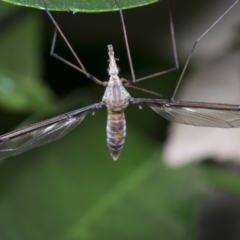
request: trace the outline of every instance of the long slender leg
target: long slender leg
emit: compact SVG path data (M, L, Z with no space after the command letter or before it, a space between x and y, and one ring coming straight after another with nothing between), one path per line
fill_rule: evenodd
M177 51L175 37L174 27L172 14L171 5L171 0L168 1L169 7L169 20L170 24L171 38L172 42L173 50L175 65L174 67L167 70L163 71L153 74L137 79L135 82L139 82L151 78L162 75L175 71L179 69L179 65L178 60Z
M187 67L189 63L195 48L198 42L217 24L238 2L240 0L236 0L220 17L203 33L200 37L196 39L191 50L189 55L187 59L182 72L178 81L172 97L172 99L174 99L176 95L178 89L183 77Z
M162 98L166 97L161 94L157 93L153 91L148 90L143 88L132 85L131 82L130 82L127 80L122 78L121 81L123 82L124 86L130 88L138 90L144 92L157 96L161 98Z
M132 77L132 81L133 83L141 81L158 76L172 72L179 69L179 65L178 60L176 46L175 38L173 21L171 9L171 0L168 0L169 6L169 10L170 26L172 42L174 55L175 65L173 68L160 72L147 76L140 78L136 80L133 67L128 40L125 26L124 19L121 7L120 6L116 0L114 0L119 9L120 16L123 30L126 48L129 61L130 68Z
M86 75L89 79L96 83L100 85L106 86L106 83L101 81L92 75L88 73L86 69L79 58L74 50L61 30L57 23L48 9L46 3L43 1L45 0L41 0L45 8L46 12L52 21L55 26L55 29L52 43L51 50L50 54L54 57L81 72ZM58 31L69 48L71 52L76 60L78 62L79 66L77 66L73 64L67 60L58 55L54 52L57 34Z
M122 25L124 36L125 43L128 57L130 68L131 73L132 77L132 81L133 83L136 82L135 74L134 71L133 67L132 60L130 52L130 50L128 42L127 34L125 25L124 18L123 14L122 9L116 0L114 0L119 9L120 17Z

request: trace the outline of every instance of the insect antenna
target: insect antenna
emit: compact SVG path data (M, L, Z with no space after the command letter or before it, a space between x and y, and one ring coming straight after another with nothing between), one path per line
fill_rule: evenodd
M218 24L225 15L237 4L239 0L236 0L219 18L203 33L200 37L196 39L193 45L189 55L186 61L183 69L180 76L174 91L173 96L172 94L172 99L176 98L175 97L181 82L191 58L194 51L198 42L214 27Z

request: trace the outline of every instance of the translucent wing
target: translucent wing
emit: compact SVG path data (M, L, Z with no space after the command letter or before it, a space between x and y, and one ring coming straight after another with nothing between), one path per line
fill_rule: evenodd
M194 102L180 101L176 101L169 99L131 99L131 102L137 104L145 104L151 107L152 109L163 117L169 120L177 123L189 125L210 127L227 128L236 128L240 127L240 105L221 104L213 103Z
M103 106L103 103L98 103L93 105L64 114L23 128L0 136L0 160L12 156L17 155L30 149L44 145L63 137L81 123L85 116L90 112Z

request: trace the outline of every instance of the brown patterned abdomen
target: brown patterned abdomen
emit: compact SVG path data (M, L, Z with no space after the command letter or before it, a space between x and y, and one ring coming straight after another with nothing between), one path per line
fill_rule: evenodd
M107 144L111 155L114 160L117 160L123 147L125 141L126 131L126 125L125 116L123 111L119 112L108 111L107 128Z

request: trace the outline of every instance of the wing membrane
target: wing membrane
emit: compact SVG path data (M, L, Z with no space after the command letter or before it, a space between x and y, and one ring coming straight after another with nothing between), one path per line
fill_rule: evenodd
M64 114L26 127L9 133L4 135L0 136L0 160L4 159L4 158L16 155L31 149L37 147L47 144L63 137L81 123L85 116L90 112L102 107L103 103L98 103L93 105Z
M240 127L240 109L239 105L222 104L212 103L194 102L180 101L176 101L169 99L132 99L133 103L141 104L145 104L152 108L156 112L164 118L177 123L196 126L214 127L223 128L236 128Z

